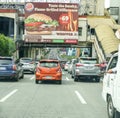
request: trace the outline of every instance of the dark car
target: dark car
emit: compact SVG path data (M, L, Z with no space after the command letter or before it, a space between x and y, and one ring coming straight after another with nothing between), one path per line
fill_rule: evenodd
M21 78L24 78L24 75L23 70L20 64L15 62L13 58L11 57L0 57L0 79L9 79L17 81Z

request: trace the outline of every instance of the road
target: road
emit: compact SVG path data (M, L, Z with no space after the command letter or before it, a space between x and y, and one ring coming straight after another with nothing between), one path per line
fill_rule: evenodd
M0 81L0 118L107 118L106 104L105 103L102 98L101 94L102 88L102 82L98 83L85 81L75 82L73 80L67 72L63 72L63 77L62 84L60 85L53 82L43 82L39 84L35 84L34 78L34 74L25 74L24 79L22 79L18 82L8 81Z

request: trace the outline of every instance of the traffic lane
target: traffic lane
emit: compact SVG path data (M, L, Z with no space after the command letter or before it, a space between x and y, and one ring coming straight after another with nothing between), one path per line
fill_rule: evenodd
M91 118L95 117L97 118L96 113L98 116L98 117L105 118L107 118L107 113L106 104L103 99L101 94L102 90L102 83L88 82L84 81L82 82L75 82L74 89L75 90L79 93L80 93L80 95L84 98L84 102L85 101L87 105L87 109L86 110L89 115L89 118ZM94 113L94 117L93 115Z
M3 97L6 96L10 93L18 88L21 88L23 85L31 83L30 79L31 80L34 79L35 75L34 77L34 74L33 74L27 73L29 74L24 74L24 79L19 79L19 81L10 80L4 79L5 80L0 80L0 98L5 98ZM1 99L0 100L1 102Z
M81 83L77 83L78 85L76 86L79 86L75 88L76 84L74 81L67 76L65 76L68 74L63 75L63 81L62 85L60 85L53 83L42 83L37 85L34 83L34 79L30 79L32 78L31 75L27 75L24 81L26 82L20 81L18 88L18 90L15 94L5 101L1 103L0 108L0 117L16 118L28 118L26 117L31 118L33 117L36 118L38 117L49 118L57 117L56 118L60 117L63 118L79 118L80 116L83 118L87 118L89 115L89 118L101 118L101 115L99 114L103 114L102 118L106 118L104 112L104 107L102 110L100 106L99 108L99 112L96 113L96 112L91 109L92 108L94 108L95 109L93 104L97 104L95 103L91 104L93 105L86 104L82 104L80 100L78 98L75 92L75 90L79 90L77 91L80 92L79 89L81 89L84 87L78 88L80 87L79 84ZM68 79L65 78L68 77ZM84 96L84 94L81 95Z
M75 81L73 86L72 87L72 91L73 89L75 93L79 100L82 104L87 104L87 110L85 107L86 111L86 115L87 113L89 114L89 118L106 118L108 117L107 114L106 104L103 99L101 94L102 92L102 81L99 82L99 83L95 81L81 79L80 81L76 82ZM71 79L71 75L67 73L69 72L65 71L64 72L64 73L67 79L74 81L72 77Z

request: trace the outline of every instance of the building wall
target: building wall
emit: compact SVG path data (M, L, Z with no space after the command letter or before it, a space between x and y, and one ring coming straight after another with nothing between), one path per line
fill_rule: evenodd
M120 0L110 0L110 7L120 7Z
M115 20L118 20L118 24L120 24L120 0L110 0L110 7L118 7L119 9L119 13L116 15L112 15Z
M87 39L87 19L83 17L79 18L79 21L78 28L81 28L81 35L79 35L79 41L86 41Z

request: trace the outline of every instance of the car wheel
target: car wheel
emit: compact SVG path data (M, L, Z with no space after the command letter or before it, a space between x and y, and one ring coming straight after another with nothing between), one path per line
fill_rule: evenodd
M24 74L23 72L21 78L23 79L24 78Z
M31 73L34 74L36 72L34 71Z
M75 78L74 77L71 73L71 78Z
M78 77L74 76L74 81L77 82L78 81Z
M119 113L116 109L115 111L115 118L120 118L120 111Z
M96 82L100 82L100 77L97 77L95 78Z
M15 79L15 81L17 81L19 80L19 77L17 77L13 79Z
M37 80L35 80L35 83L38 84L40 82Z
M111 118L115 118L115 109L113 105L112 99L109 95L107 105L107 109L108 117Z
M57 81L59 82L57 83L62 84L62 81L60 80Z

